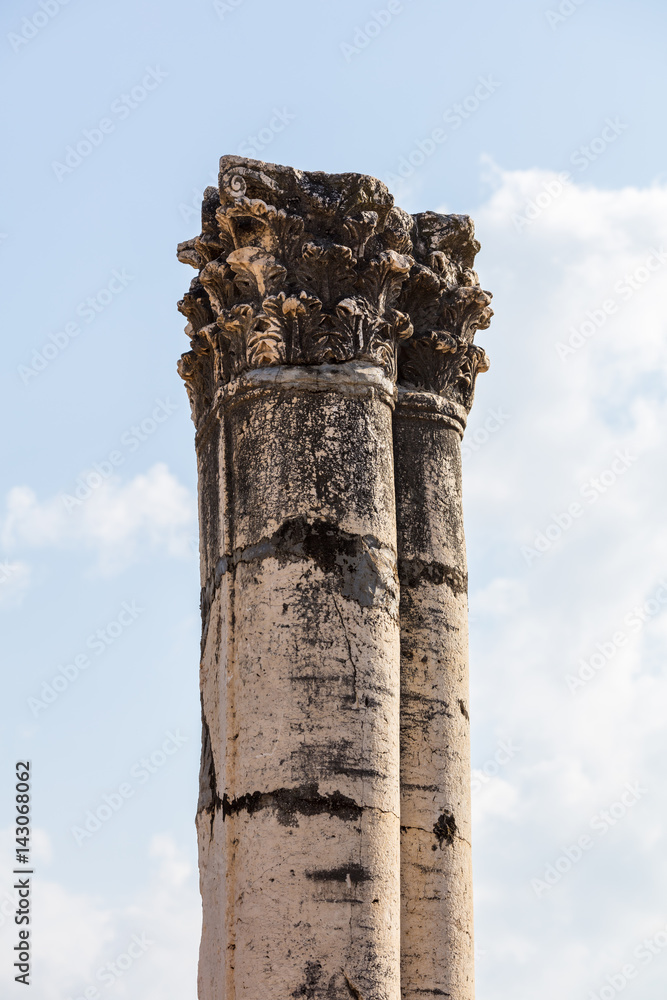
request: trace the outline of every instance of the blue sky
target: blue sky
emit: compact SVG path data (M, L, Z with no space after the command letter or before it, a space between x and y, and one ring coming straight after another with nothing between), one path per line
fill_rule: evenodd
M476 263L483 286L494 292L495 321L479 339L491 357L492 370L481 378L467 436L465 493L470 583L478 996L483 1000L624 995L659 1000L667 974L664 783L667 623L660 581L667 578L664 490L666 343L663 301L667 268L667 168L664 114L666 8L661 2L602 0L362 3L251 0L6 2L0 14L4 148L0 236L4 289L0 511L0 618L3 626L2 773L0 780L0 979L10 996L12 929L3 900L9 890L12 763L26 755L33 761L36 840L35 1000L68 1000L96 982L104 998L194 998L199 914L194 827L199 746L199 633L195 455L187 399L174 365L187 343L176 305L191 277L175 256L176 243L199 232L195 206L223 153L243 153L254 143L258 157L307 169L366 172L389 181L402 208L471 213L483 248ZM79 844L72 830L122 785L131 790L107 822ZM104 982L95 973L125 951L134 934L152 941L121 978ZM42 692L67 666L72 678L48 705ZM559 862L564 871L544 890L545 873ZM572 862L580 837L592 843ZM620 986L628 962L638 973ZM88 496L80 480L94 473Z

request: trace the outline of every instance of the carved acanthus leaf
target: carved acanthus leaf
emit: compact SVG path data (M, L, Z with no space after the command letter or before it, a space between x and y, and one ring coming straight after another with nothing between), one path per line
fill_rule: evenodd
M350 247L335 244L325 247L312 242L304 244L301 260L296 267L296 279L306 290L318 296L322 302L325 309L333 308L336 302L353 291L356 274L354 266L353 252Z
M264 300L263 307L264 316L260 318L257 329L249 343L249 360L257 359L258 365L273 364L317 363L317 347L320 341L319 330L322 320L321 301L303 291L297 296L286 296L284 292Z
M361 213L356 217L347 217L344 222L344 232L355 258L363 258L366 245L368 241L375 231L378 221L378 216L377 212L366 211Z
M200 281L208 294L210 303L215 314L219 314L226 309L230 307L234 300L235 294L232 269L223 261L215 260L205 264L200 273Z
M226 350L222 352L226 366L227 377L231 378L240 373L248 367L247 348L248 342L257 321L257 315L254 307L249 304L238 304L229 309L225 310L218 316L217 323L220 330L220 336L226 344Z
M214 391L214 381L210 359L199 356L192 350L181 356L177 366L178 373L185 382L189 400L191 405L193 418L196 424L206 414L212 403Z
M177 259L181 262L189 265L198 269L204 264L196 248L196 244L199 237L179 243L177 249Z
M247 246L233 252L227 257L227 261L236 276L235 282L241 296L245 299L249 298L261 302L265 296L275 294L283 284L287 273L286 269L278 263L273 255L255 247Z
M207 234L203 234L195 239L195 249L199 258L203 264L214 260L220 256L224 248L220 240Z
M197 331L215 319L208 295L198 279L193 279L190 289L178 303L178 309L187 319L193 331Z
M262 248L269 253L288 261L298 256L303 241L304 225L303 219L258 199L251 199L242 196L232 206L219 208L217 218L221 231L227 233L236 249L251 246Z
M490 307L491 294L482 290L479 286L459 286L450 291L444 293L440 301L439 316L439 323L459 341L463 343L471 343L477 330L488 328L493 313Z
M478 373L488 370L489 362L485 353L478 345L461 343L445 331L439 331L422 338L414 338L401 346L399 360L401 384L416 390L433 392L451 399L469 410L473 402L475 382Z
M408 274L413 263L413 258L390 251L381 252L379 258L372 260L361 274L357 282L357 288L377 309L379 313L384 313L386 309L393 306L401 290L403 282Z

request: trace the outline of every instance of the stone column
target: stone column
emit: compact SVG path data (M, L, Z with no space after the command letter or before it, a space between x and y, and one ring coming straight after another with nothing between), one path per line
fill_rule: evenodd
M468 219L403 213L382 183L365 175L309 173L237 157L222 157L218 187L205 191L200 236L179 246L179 257L199 272L181 303L192 348L179 363L192 405L198 457L203 625L201 675L203 741L197 821L203 918L199 973L199 1000L350 1000L399 1000L403 975L404 995L428 992L470 1000L458 984L472 981L469 891L469 845L465 624L465 562L460 516L458 438L483 354L469 342L482 294L470 267L475 246ZM395 387L400 348L402 387Z
M486 356L472 341L476 329L490 325L489 294L481 290L472 266L478 248L470 218L425 213L414 216L413 253L416 263L400 303L414 321L414 335L400 349L398 398L394 419L394 437L401 622L401 980L403 1000L422 1000L425 995L461 1000L474 1000L474 968L470 804L470 751L468 693L467 574L462 510L460 441L472 401L476 374L489 368Z
M179 308L188 318L192 348L179 365L191 396L199 464L203 633L201 670L203 749L197 822L204 920L199 975L199 1000L265 1000L269 998L400 1000L399 626L392 430L398 340L411 335L410 321L394 306L413 262L397 250L402 219L384 185L368 176L308 173L235 157L222 158L218 190L209 187L204 198L202 234L179 248L179 257L199 271Z

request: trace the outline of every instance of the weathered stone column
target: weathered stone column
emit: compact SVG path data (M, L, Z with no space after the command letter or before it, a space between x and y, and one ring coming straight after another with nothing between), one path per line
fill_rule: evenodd
M474 993L473 915L470 816L470 753L468 697L467 576L462 509L460 441L472 401L476 374L489 368L484 351L471 343L476 329L490 325L489 293L482 291L472 267L478 247L470 218L426 213L414 216L413 253L416 262L400 303L414 321L414 335L400 349L398 398L394 420L394 436L401 621L401 979L403 1000L423 1000L424 996L444 996L454 1000L472 1000Z
M413 262L395 248L402 240L402 219L384 185L369 176L308 173L234 157L222 157L218 190L206 189L201 236L179 247L179 256L200 272L179 307L188 318L192 349L179 366L191 396L199 466L203 631L201 673L203 737L200 801L197 820L204 922L200 956L200 1000L266 1000L270 998L398 1000L400 994L399 635L392 427L398 340L411 335L409 319L394 306Z
M199 1000L397 1000L420 993L472 998L465 558L461 518L459 442L483 353L471 344L474 329L488 323L487 298L470 269L476 248L469 219L402 212L382 183L369 176L304 172L236 157L222 157L218 187L205 192L200 236L179 246L179 258L199 271L179 308L187 317L192 349L179 363L192 405L198 455L203 629L201 669L203 740L197 824L204 920L199 965ZM396 388L398 352L402 385Z

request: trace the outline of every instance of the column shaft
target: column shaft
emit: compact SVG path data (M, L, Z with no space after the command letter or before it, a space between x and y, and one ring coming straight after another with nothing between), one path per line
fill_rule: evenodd
M417 1000L425 995L446 996L456 1000L472 1000L474 993L472 878L470 823L470 764L468 696L467 583L461 495L460 428L447 414L438 395L400 391L394 421L401 627L401 921L401 971L403 1000Z
M198 826L205 916L200 965L200 998L265 1000L266 996L393 1000L399 998L399 642L391 422L392 386L377 368L351 364L316 368L277 368L251 373L224 388L217 406L221 428L220 495L224 541L209 587L202 683L205 742Z

